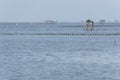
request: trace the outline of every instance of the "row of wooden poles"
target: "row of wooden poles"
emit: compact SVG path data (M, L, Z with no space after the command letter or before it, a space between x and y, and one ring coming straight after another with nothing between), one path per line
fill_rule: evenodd
M4 34L0 34L1 35L99 35L112 36L112 35L116 36L120 36L120 33L6 33Z

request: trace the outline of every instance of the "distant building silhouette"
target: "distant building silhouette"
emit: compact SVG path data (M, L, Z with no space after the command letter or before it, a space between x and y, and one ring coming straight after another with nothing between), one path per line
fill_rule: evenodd
M57 21L53 20L46 20L45 23L57 23Z
M100 19L99 23L105 23L107 21L104 19Z

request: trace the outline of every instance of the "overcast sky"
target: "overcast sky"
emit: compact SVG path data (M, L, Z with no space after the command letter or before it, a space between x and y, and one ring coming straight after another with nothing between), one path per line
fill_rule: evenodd
M120 0L0 0L0 21L43 21L47 19L51 19L60 21L64 21L73 22L71 21L78 22L82 20L91 19L98 21L100 19L106 19L108 21L114 21L116 19L120 20Z

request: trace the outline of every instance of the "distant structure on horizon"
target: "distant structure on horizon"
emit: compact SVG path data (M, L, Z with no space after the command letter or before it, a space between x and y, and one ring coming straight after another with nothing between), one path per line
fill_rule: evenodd
M113 21L116 23L118 23L118 20Z
M99 23L105 23L107 21L104 19L100 19Z
M51 24L56 23L58 22L55 20L46 20L45 23Z
M86 31L90 31L94 30L94 22L92 20L88 19L87 21L86 19Z

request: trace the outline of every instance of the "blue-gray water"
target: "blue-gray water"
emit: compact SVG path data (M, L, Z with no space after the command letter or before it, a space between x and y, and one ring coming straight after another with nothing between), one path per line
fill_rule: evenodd
M27 34L29 33L33 34L38 33L45 33L52 32L57 33L61 32L68 33L80 32L85 33L90 33L85 31L84 31L82 27L75 27L77 28L71 27L57 27L50 24L51 25L43 26L13 26L0 26L0 80L120 80L120 50L119 51L120 45L120 36L108 36L104 35L100 36L94 35L96 36L82 35L2 35L7 33L8 34L12 33L17 34L23 33ZM94 32L116 32L120 30L119 27L113 27L115 26L111 27L110 26L111 30L106 27L99 28L95 28L95 31L91 31Z
M85 31L85 25L84 25L80 23L61 23L53 24L37 23L0 23L0 34L41 34L50 33L54 34L59 33L59 34L64 33L71 33L76 34L74 33L78 34L91 33L119 33L120 31L120 23L115 23L117 24L113 23L99 24L95 23L98 25L95 25L94 29L95 30L91 32L91 31L89 32Z

